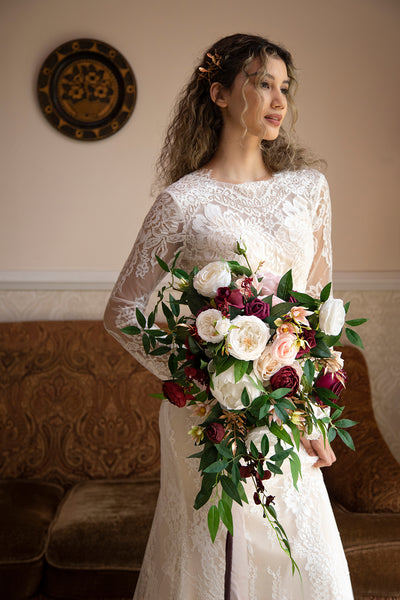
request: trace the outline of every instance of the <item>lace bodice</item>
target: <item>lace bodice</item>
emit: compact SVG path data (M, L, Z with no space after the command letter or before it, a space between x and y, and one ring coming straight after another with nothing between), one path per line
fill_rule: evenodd
M282 275L291 268L293 273L294 289L315 294L331 279L331 216L328 184L324 176L316 170L305 169L298 171L286 171L278 173L268 180L236 184L222 183L213 179L211 172L200 170L187 175L167 188L155 201L144 221L133 248L115 285L105 315L105 327L115 337L144 365L162 379L170 378L165 358L145 356L140 338L122 334L119 329L129 324L136 324L135 308L146 311L150 296L160 286L165 274L158 265L156 254L169 264L178 250L182 250L179 265L189 272L195 264L201 267L215 259L238 259L233 250L239 238L246 244L251 265L255 270L261 261L263 270Z

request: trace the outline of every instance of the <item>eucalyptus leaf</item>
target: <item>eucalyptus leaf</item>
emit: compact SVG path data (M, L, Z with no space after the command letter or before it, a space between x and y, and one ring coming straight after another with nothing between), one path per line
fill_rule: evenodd
M278 285L277 294L278 297L285 301L287 301L292 291L293 286L292 271L290 270L284 274L280 281Z
M146 326L146 319L142 312L138 309L140 308L136 308L136 318L139 325L143 328L147 327Z
M242 505L242 501L236 486L230 478L226 476L221 476L220 481L223 489L229 497L239 504Z
M137 334L141 333L141 329L135 326L127 326L123 328L122 327L121 331L126 334L131 335L139 335Z
M208 520L208 527L210 534L211 539L213 543L214 543L219 527L220 519L220 515L217 506L213 505L209 508L207 520Z
M222 521L232 536L233 534L233 521L232 517L231 508L225 503L223 499L220 499L218 503L218 509L220 517Z
M345 332L347 337L351 343L363 349L364 347L361 339L358 333L349 328L345 328Z
M354 451L355 449L353 441L350 435L346 430L340 429L336 429L338 435L346 445L347 446Z
M358 326L368 321L370 319L365 318L362 318L358 319L347 320L346 323L347 324L351 326L351 327Z
M170 272L170 270L168 266L160 257L156 255L156 259L159 265L164 271L169 272Z
M321 290L320 297L321 302L326 302L324 301L328 300L331 291L331 287L332 285L330 281L329 283L325 285L325 287Z

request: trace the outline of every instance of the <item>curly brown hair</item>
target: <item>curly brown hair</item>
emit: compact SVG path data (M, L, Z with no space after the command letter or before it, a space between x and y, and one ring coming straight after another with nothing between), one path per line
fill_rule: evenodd
M194 71L188 83L179 95L157 164L158 183L164 187L176 181L185 175L202 167L210 161L217 149L223 124L221 111L210 98L210 87L213 82L218 82L230 89L238 73L245 70L248 64L255 58L261 58L265 69L269 57L280 57L286 66L290 83L287 99L290 118L289 130L280 129L278 137L272 141L262 140L261 145L262 156L266 166L272 173L287 170L295 170L310 166L318 166L319 161L312 157L308 151L298 145L294 136L294 125L297 119L297 113L293 99L297 85L295 69L291 55L285 48L279 46L260 36L243 34L235 34L220 39L208 49Z

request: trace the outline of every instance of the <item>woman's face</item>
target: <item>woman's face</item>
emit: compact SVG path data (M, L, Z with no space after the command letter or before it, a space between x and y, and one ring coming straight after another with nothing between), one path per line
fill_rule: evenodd
M237 129L243 133L243 126L246 126L246 137L250 136L255 137L259 140L273 140L277 138L281 126L287 112L287 96L289 88L289 79L284 61L278 57L269 57L266 70L260 58L256 58L246 67L246 73L241 72L237 75L231 88L225 92L226 107L223 112L225 127ZM265 70L261 79L257 76Z

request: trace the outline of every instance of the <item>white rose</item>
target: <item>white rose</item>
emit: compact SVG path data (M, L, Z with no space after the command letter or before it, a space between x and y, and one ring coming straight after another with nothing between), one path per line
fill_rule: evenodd
M338 335L342 330L345 320L345 311L342 300L330 297L328 300L321 305L319 318L321 330L328 335Z
M255 360L261 355L270 337L270 330L267 324L257 317L253 315L249 316L243 316L239 315L232 320L231 325L236 326L229 331L227 338L229 353L237 359L246 361Z
M212 393L223 409L230 410L238 410L245 408L241 401L241 395L244 388L246 388L251 402L252 401L261 394L261 393L247 374L243 375L239 382L235 383L234 366L231 367L218 375L213 374L211 377L212 385ZM252 374L254 381L255 379L253 372Z
M230 285L231 281L231 272L228 263L224 261L216 261L210 263L204 267L194 276L193 283L194 288L203 296L213 298L217 295L217 291L219 287L226 287Z
M219 310L215 309L209 309L202 312L197 316L196 321L196 326L198 334L203 340L207 342L218 343L223 340L224 336L216 330L216 323L222 318L222 314Z
M221 316L216 323L215 328L218 334L222 336L226 336L228 333L231 326L231 322L230 319L224 316Z

